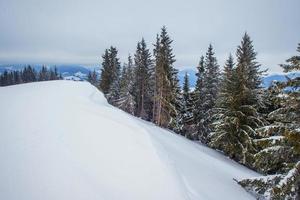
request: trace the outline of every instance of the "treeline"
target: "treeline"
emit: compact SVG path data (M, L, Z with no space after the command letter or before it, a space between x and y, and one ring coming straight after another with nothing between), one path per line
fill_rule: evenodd
M264 72L260 70L260 65L256 59L257 54L250 37L246 32L233 57L230 53L222 72L216 58L213 46L209 45L205 56L201 56L197 71L197 78L196 87L192 92L189 86L189 79L188 74L185 75L183 89L179 87L178 72L174 67L175 58L172 47L172 40L164 26L156 37L153 53L149 50L144 39L137 43L136 50L133 56L129 55L127 63L121 65L116 47L107 48L103 55L102 70L99 82L91 72L89 79L93 84L97 85L107 98L109 103L133 115L152 122L161 127L167 128L192 140L200 141L212 148L219 150L232 159L265 175L271 175L266 178L248 179L237 181L248 191L257 194L258 198L287 199L294 199L300 196L299 192L300 164L300 99L299 94L300 78L290 79L285 83L275 83L268 89L261 88L262 76ZM287 60L287 64L281 65L285 72L300 70L300 56L294 56ZM300 43L296 51L300 52ZM292 89L285 90L288 87Z
M25 83L40 81L57 80L62 79L61 75L57 72L57 68L56 67L48 69L47 67L43 66L41 70L37 72L34 68L30 66L26 66L23 70L5 71L4 72L4 73L0 75L0 86L6 86L18 84Z

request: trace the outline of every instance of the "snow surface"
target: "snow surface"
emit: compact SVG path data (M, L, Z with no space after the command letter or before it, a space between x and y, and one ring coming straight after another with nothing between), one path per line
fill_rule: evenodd
M206 147L188 140L169 131L157 127L127 114L109 105L101 92L87 82L62 81L55 81L32 83L0 88L0 160L0 199L11 200L51 200L80 199L91 200L96 199L113 200L170 200L185 199L189 200L254 199L233 180L258 176L258 174L230 160L219 153Z

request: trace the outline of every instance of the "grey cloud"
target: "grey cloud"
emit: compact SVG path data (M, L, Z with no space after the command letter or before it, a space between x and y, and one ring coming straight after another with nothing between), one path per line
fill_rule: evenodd
M245 31L249 32L254 42L255 48L259 54L258 58L262 65L268 67L272 71L281 71L277 64L282 62L295 51L297 44L300 40L299 36L300 30L300 14L298 10L300 6L300 0L254 0L250 1L238 0L225 1L221 0L190 0L186 1L160 0L144 1L138 0L116 1L90 0L81 1L71 0L0 0L0 62L23 62L68 63L93 64L101 62L101 55L104 49L112 45L117 46L124 62L128 53L134 53L136 42L144 36L150 48L155 40L155 35L159 32L162 25L166 25L171 36L174 40L173 48L177 58L176 67L193 66L197 65L200 56L204 54L209 43L213 44L221 66L225 58L230 52L234 54L242 36Z

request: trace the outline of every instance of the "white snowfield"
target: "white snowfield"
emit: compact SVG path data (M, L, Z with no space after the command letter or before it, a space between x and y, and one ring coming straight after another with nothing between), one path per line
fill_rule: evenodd
M213 150L190 141L169 131L157 127L134 117L109 105L101 92L87 82L61 81L51 81L25 84L0 88L0 199L5 200L146 200L216 200L225 199L232 200L255 199L232 180L257 176L255 172L237 164Z

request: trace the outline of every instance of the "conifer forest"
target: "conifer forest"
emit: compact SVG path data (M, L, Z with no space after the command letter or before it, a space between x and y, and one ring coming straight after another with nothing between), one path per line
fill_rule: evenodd
M300 77L289 79L284 84L274 81L269 88L261 88L262 75L267 72L260 70L260 65L257 61L254 43L246 32L242 37L241 42L237 48L235 54L229 54L224 69L220 70L212 44L208 46L206 54L201 56L197 68L197 80L195 89L191 90L189 83L189 76L185 74L183 87L179 87L178 73L173 64L176 60L172 47L173 42L164 25L156 38L152 54L144 39L137 43L135 53L128 56L128 62L121 65L116 47L107 48L102 56L103 61L99 81L95 76L89 75L89 81L100 89L105 95L109 103L135 116L154 123L158 126L169 129L191 140L200 142L221 152L237 162L265 175L264 179L247 179L237 182L249 192L261 195L271 195L272 199L292 199L300 195L300 90ZM300 70L300 42L294 54L280 65L285 73Z

